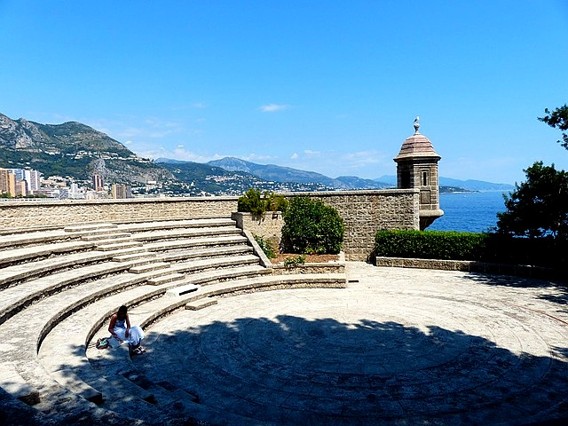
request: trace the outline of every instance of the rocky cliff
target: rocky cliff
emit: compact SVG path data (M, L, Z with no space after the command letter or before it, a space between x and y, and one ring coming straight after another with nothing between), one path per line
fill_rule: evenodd
M47 176L54 175L70 176L78 180L89 180L95 169L105 175L105 180L110 183L115 182L137 184L152 180L173 179L171 172L155 164L150 160L139 157L119 142L88 126L77 122L69 122L55 125L37 123L23 119L13 120L0 113L0 167L13 168L33 167Z

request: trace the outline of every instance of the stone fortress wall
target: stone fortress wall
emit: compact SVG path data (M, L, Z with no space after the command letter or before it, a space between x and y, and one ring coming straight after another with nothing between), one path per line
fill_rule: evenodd
M0 202L0 233L37 228L58 227L88 223L107 222L120 223L222 217L230 217L237 209L237 197L182 197L178 198L160 198L150 199L50 201ZM335 207L345 222L346 228L344 242L344 249L346 260L367 260L373 249L375 231L379 229L419 229L419 189L397 189L392 190L316 192L284 194L288 197L305 195L321 200L328 205ZM250 217L238 226L250 231L254 234L266 236L279 232L283 223L281 216L273 217L269 213L262 221L254 221Z

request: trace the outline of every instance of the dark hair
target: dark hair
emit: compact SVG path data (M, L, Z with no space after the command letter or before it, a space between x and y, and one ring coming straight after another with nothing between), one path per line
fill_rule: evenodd
M122 315L126 316L127 312L127 307L124 305L123 305L119 307L117 314L122 316Z

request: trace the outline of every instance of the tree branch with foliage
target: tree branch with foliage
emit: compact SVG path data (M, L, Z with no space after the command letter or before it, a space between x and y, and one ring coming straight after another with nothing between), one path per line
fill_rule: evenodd
M551 112L547 107L545 110L546 115L544 117L540 117L537 119L543 122L554 128L557 128L562 131L562 140L557 140L565 149L568 149L568 133L565 132L568 130L568 105L565 104L564 106L557 108Z
M505 234L531 238L550 237L560 240L568 240L568 172L555 170L554 165L544 166L542 162L536 162L525 170L527 180L516 187L515 191L505 196L505 204L507 211L498 214L498 230Z

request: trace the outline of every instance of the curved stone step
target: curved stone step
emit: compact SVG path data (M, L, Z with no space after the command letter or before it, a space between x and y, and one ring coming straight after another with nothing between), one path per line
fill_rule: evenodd
M18 264L28 262L42 258L50 257L55 255L59 255L90 250L95 247L94 243L77 240L57 243L50 243L8 250L0 251L0 267L7 267L13 264Z
M55 230L28 232L2 235L0 239L0 248L2 251L13 248L25 246L31 246L41 244L47 244L57 242L75 239L78 237L66 233L61 229L57 229Z
M184 249L188 249L198 247L204 247L211 246L215 247L222 246L224 247L233 244L246 244L248 240L241 235L233 235L221 237L211 236L207 238L196 238L177 240L168 240L145 243L144 246L148 251L159 251L157 252Z
M119 229L131 232L141 232L155 230L200 227L209 227L230 226L235 227L235 221L229 218L214 218L210 219L198 219L178 220L168 221L146 222L127 224L118 224Z
M62 270L75 269L90 264L113 260L117 257L124 256L132 256L128 251L110 252L95 251L91 251L69 254L45 259L31 263L19 264L7 267L0 268L0 289L12 285L29 280L38 276L52 274ZM152 256L157 257L152 252ZM133 261L130 265L134 265Z
M226 226L224 227L204 228L206 227L166 229L153 231L148 231L132 233L132 239L135 241L141 241L146 242L171 239L184 239L208 236L233 235L240 235L241 230L235 227Z
M97 329L103 324L102 333L108 335L108 331L105 330L108 318L120 304L143 304L131 311L131 320L133 324L139 320L141 310L150 316L154 315L153 307L165 305L163 303L155 304L156 296L165 293L167 286L158 289L154 287L140 286L123 291L119 294L111 295L87 305L53 327L44 339L39 352L39 356L45 369L52 372L65 371L65 381L61 380L60 373L55 374L55 379L63 385L78 391L89 388L80 383L86 380L93 385L97 383L105 389L102 393L105 405L108 398L104 395L116 387L116 383L111 386L107 383L97 381L100 377L100 372L95 372L90 369L90 365L80 353L84 353L86 341L90 340L92 335L90 331L93 327ZM54 316L61 317L66 313L60 312ZM184 304L177 301L178 308ZM94 322L92 318L102 318ZM142 303L146 300L151 300L147 303ZM73 384L74 379L77 383ZM166 307L170 304L166 303Z
M242 244L236 245L225 247L221 246L206 249L182 250L172 251L161 254L161 258L165 261L172 262L177 262L185 260L206 259L210 259L214 257L224 257L238 255L251 254L253 251L252 247L247 245Z
M118 229L118 225L111 223L85 223L87 224L73 225L67 226L64 228L64 232L71 233L94 232L104 232L110 230Z

